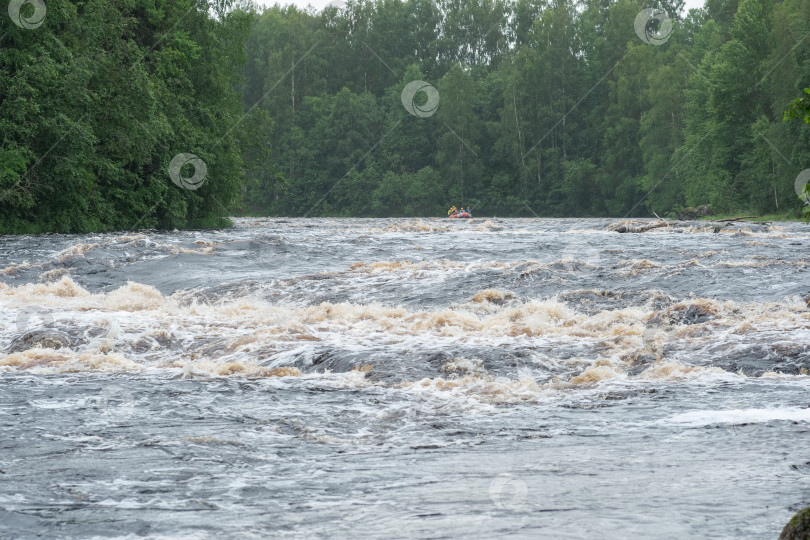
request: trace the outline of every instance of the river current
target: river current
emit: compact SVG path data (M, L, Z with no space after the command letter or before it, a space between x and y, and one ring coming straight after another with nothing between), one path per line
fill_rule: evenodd
M495 219L237 219L233 228L220 230L0 237L0 538L517 538L775 538L793 513L810 503L810 227L798 223L711 225L706 222L627 235L607 230L611 220Z

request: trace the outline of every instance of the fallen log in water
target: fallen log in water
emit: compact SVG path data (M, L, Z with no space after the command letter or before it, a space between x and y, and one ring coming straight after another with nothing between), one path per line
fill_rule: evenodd
M635 225L628 223L610 224L609 229L619 233L642 233L653 229L670 226L673 224L665 221L661 221L659 222L640 225Z

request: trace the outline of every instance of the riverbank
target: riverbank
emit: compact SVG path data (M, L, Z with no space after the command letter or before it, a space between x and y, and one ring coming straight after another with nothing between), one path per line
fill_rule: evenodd
M758 222L774 222L778 221L785 222L803 222L800 210L791 210L790 212L784 213L776 213L759 215L755 212L738 212L717 214L696 218L702 221L723 221L732 220Z

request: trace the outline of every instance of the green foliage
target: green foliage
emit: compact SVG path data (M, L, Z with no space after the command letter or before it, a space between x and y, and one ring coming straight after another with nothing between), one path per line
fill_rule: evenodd
M658 1L675 23L670 38L656 47L634 34L635 17L648 5L635 0L403 0L350 0L345 9L302 10L292 5L261 10L233 0L48 0L46 21L39 29L23 29L0 16L0 230L21 232L102 230L141 227L222 226L230 213L314 216L442 216L449 204L471 205L477 215L538 216L674 215L680 208L710 204L715 211L797 212L801 205L792 188L797 171L810 167L810 53L810 0L708 0L703 9L682 13L682 0ZM169 179L168 164L179 153L194 153L206 163L205 185L194 192L180 188ZM436 88L441 99L435 114L411 115L401 103L402 90L412 81L424 81ZM415 103L423 106L426 94L416 94Z
M221 224L240 194L243 172L238 123L242 113L240 101L233 89L244 63L244 44L250 29L251 15L223 1L90 0L82 2L48 0L46 17L41 27L29 30L18 27L4 14L0 28L0 125L3 135L0 145L0 232L21 232L43 230L66 232L154 227L174 227ZM208 172L203 187L194 192L179 188L171 181L167 168L174 155L185 152L196 154L206 162Z
M273 181L248 185L245 200L250 211L292 215L345 215L368 216L443 215L448 204L472 204L479 215L548 216L675 214L679 208L707 204L728 213L743 208L765 213L799 209L790 194L796 165L810 161L807 129L784 126L778 117L793 97L784 89L806 80L810 48L799 40L808 26L808 0L708 2L704 9L681 14L682 2L661 3L676 24L668 42L657 47L638 39L633 30L635 17L645 5L632 0L540 1L370 0L354 0L344 10L328 9L319 15L294 8L269 8L258 18L247 44L248 66L245 72L245 108L258 104L274 121L266 167ZM421 119L407 113L399 100L403 87L416 79L437 87L441 100L436 114Z
M805 203L802 208L803 219L807 222L810 222L810 204ZM802 197L800 198L804 201L810 201L810 183L804 185Z
M805 88L804 92L806 95L795 99L793 103L791 103L788 110L784 114L784 119L803 118L803 122L806 124L810 124L810 88Z

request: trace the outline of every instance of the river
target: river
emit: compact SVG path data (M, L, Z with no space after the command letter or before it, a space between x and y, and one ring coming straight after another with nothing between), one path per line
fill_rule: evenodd
M609 220L471 219L237 219L233 228L220 230L0 237L0 538L517 538L775 538L792 513L810 503L810 272L810 228L800 223L733 224L716 232L708 223L631 235L607 231Z

